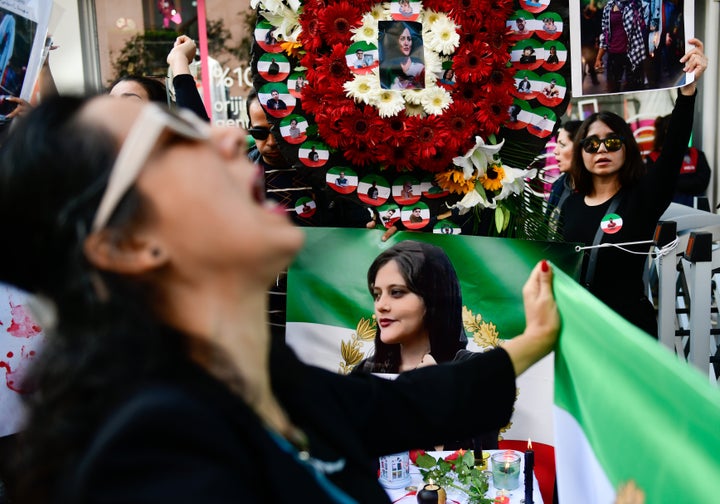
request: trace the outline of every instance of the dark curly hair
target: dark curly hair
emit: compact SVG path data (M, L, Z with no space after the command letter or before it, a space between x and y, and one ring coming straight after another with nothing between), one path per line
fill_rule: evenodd
M449 258L442 248L423 242L407 240L398 243L380 254L370 266L367 275L368 288L372 294L378 270L390 261L395 261L406 283L409 290L422 298L426 308L425 320L430 340L431 354L437 362L451 361L459 350L467 347L467 340L462 321L462 294L457 274ZM379 326L375 336L375 351L373 359L378 372L398 372L400 365L400 345L390 345L381 341Z

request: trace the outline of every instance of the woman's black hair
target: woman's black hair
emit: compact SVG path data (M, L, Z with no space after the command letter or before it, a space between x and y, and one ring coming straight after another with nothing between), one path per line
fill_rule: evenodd
M399 37L407 28L412 38L412 46L411 57L418 48L422 46L422 38L413 25L418 23L403 21L391 21L385 29L381 37L379 47L379 57L381 61L387 61L399 57L405 57L400 50L399 45Z
M670 122L671 115L669 114L665 116L658 116L654 123L654 130L653 151L660 152L663 147Z
M594 113L584 120L577 132L575 137L571 171L574 186L579 193L586 195L593 191L593 176L585 167L583 159L582 141L586 138L588 130L593 123L599 121L605 124L616 134L624 139L625 161L619 172L619 180L622 187L633 186L645 173L645 168L639 147L630 127L623 118L611 112L604 111L598 113Z
M168 104L168 97L165 84L156 78L137 75L129 75L118 78L110 85L109 90L112 90L118 83L126 81L135 82L142 86L148 95L150 101Z
M568 133L569 138L575 142L575 138L578 131L583 122L579 120L568 120L562 124L560 128L564 130Z
M35 390L25 397L30 413L11 462L10 493L15 502L48 502L56 491L63 473L74 466L99 424L118 400L145 378L171 361L176 362L184 343L180 338L161 338L147 298L154 293L140 283L95 270L84 256L83 245L117 154L117 142L109 132L78 117L87 100L69 97L56 97L45 101L18 123L0 150L0 234L13 240L6 241L0 252L0 280L34 294L40 294L54 303L58 313L56 326L43 326L47 337L38 357L32 363L25 385ZM130 190L108 224L108 233L121 233L141 220L147 211L145 202L136 191ZM99 282L104 285L108 297L98 290Z
M432 357L438 362L452 361L459 350L467 347L467 339L462 321L462 294L457 274L449 258L442 248L423 242L408 240L398 243L380 254L371 265L367 274L368 288L372 294L378 270L390 261L396 262L409 290L422 298L426 306L425 323L428 330ZM400 365L400 345L385 344L380 338L380 330L378 326L375 337L375 353L373 358L376 368L389 372L398 372Z

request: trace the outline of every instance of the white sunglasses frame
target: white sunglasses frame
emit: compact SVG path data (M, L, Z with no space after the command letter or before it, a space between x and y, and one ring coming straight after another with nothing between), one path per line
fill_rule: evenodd
M210 137L210 125L188 110L178 109L174 115L157 104L151 103L146 105L134 122L126 138L121 147L111 170L110 176L93 221L91 231L95 232L105 227L120 202L139 175L156 145L158 139L165 130L170 130L188 139L205 140Z

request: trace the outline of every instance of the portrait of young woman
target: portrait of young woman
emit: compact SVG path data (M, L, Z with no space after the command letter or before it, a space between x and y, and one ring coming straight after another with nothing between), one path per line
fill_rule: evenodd
M382 88L399 90L408 89L425 89L425 67L421 31L422 33L422 23L401 21L378 21L380 36L380 80Z

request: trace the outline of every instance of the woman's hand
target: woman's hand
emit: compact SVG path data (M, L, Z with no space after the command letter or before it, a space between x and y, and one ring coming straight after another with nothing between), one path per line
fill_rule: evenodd
M698 38L693 38L688 41L693 47L679 60L684 64L684 72L694 74L694 81L680 88L680 92L684 95L690 96L696 93L696 83L708 67L708 60L704 53L703 49L704 45Z
M548 262L544 260L536 265L523 288L523 297L526 321L526 329L522 334L504 343L503 347L510 356L517 376L526 370L532 365L552 351L557 341L557 337L560 327L560 319L552 288L553 273Z
M5 96L3 99L7 101L12 102L17 104L15 108L5 116L7 120L22 116L28 113L33 107L30 103L25 100L18 97L12 96Z
M167 57L167 62L173 71L173 75L190 74L189 65L193 60L196 54L196 44L192 39L182 34L181 36L177 37L172 50L169 53Z

